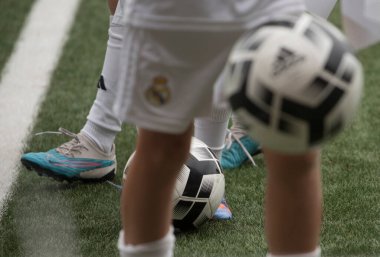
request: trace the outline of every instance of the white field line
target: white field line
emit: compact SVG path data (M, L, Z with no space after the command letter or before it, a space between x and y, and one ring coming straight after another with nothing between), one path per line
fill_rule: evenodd
M13 52L4 69L2 79L0 82L0 219L1 219L5 201L9 197L12 184L17 175L18 166L20 162L20 156L26 139L35 118L50 82L51 76L61 55L61 51L66 41L68 33L74 21L75 15L79 6L80 0L36 0L21 32Z

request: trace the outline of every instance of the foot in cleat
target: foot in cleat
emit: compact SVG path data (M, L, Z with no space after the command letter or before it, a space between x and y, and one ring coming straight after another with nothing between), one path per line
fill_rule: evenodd
M59 132L72 138L73 139L54 149L52 149L46 152L33 152L22 155L21 160L22 164L29 170L35 171L38 175L51 177L59 181L66 181L71 182L75 181L94 182L109 180L115 176L116 164L115 147L113 147L111 153L106 153L100 149L96 143L83 133L76 134L61 128Z

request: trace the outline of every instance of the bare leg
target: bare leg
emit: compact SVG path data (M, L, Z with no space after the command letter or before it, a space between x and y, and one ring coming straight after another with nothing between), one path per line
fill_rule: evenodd
M108 4L111 15L115 15L114 14L117 6L118 0L108 0Z
M319 243L320 225L321 227L322 200L320 170L320 151L316 150L302 155L285 155L277 153L264 148L264 153L268 172L265 211L265 230L270 253L275 254L286 254L305 253L314 251L317 247Z
M142 129L139 130L138 138L135 156L128 172L128 177L123 188L121 204L122 208L121 211L124 233L124 243L135 245L154 241L162 238L168 233L172 217L172 209L171 202L172 192L174 188L177 174L188 156L189 152L192 133L192 127L183 133L178 135L154 132Z

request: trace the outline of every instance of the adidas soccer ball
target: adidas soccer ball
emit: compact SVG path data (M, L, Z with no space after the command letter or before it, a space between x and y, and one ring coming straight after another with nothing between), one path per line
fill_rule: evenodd
M225 179L219 161L210 150L205 143L194 137L192 138L190 154L188 159L179 172L172 198L173 212L173 223L174 227L184 230L196 228L211 218L217 209L224 195L225 185ZM127 163L124 172L123 180L127 178L128 167L133 159L133 153Z
M226 77L223 92L237 116L252 137L268 148L285 153L302 153L320 144L339 132L352 120L358 107L361 94L363 81L361 64L351 51L342 33L332 25L322 19L304 13L298 18L286 18L269 22L242 37L235 45L230 55L225 71Z

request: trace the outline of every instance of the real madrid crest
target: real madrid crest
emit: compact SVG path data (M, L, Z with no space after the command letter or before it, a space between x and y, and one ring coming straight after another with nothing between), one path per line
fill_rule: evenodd
M170 95L170 90L168 86L168 80L166 77L158 75L153 78L151 84L147 90L145 92L145 96L148 102L155 106L161 106L165 104L169 101L171 94Z

